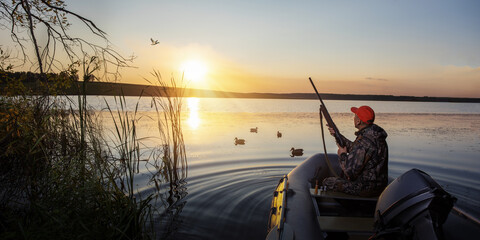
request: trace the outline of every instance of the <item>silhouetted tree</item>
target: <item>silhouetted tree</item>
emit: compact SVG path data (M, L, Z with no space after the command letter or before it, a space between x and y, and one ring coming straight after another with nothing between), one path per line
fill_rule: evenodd
M65 1L59 0L0 0L0 28L6 29L10 30L11 37L15 44L18 44L20 50L23 63L30 62L35 69L42 73L50 72L58 70L62 70L66 68L63 64L71 65L76 63L80 64L94 57L98 63L102 68L102 77L106 77L107 79L111 76L118 77L118 71L120 67L127 67L132 58L125 58L111 48L105 33L90 20L68 9ZM81 37L73 35L69 29L71 25L69 19L78 20L96 37L91 40L86 40L86 36ZM26 51L29 47L33 47L36 61L31 61Z

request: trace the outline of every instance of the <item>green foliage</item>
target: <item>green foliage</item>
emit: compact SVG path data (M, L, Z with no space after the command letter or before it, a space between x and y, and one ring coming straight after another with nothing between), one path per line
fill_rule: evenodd
M2 151L0 158L2 165L0 176L0 190L3 196L0 202L0 210L3 214L1 224L0 238L17 239L22 237L46 239L50 238L61 239L79 238L84 239L100 238L117 239L137 239L144 238L145 215L149 212L149 198L138 201L116 186L116 181L124 174L120 171L112 171L113 156L102 156L99 150L99 139L90 141L86 148L80 140L80 134L77 128L78 118L70 112L57 100L49 100L40 97L31 99L13 98L4 98L1 104L1 114L11 114L2 118L0 129L2 138L0 144ZM87 120L86 130L92 138L98 130L91 120Z
M128 134L119 136L119 141L127 140L129 145L125 148L109 145L95 112L90 111L86 100L84 83L98 79L118 78L118 68L127 67L132 58L127 60L111 48L105 33L90 20L67 9L64 0L0 0L0 25L10 31L10 35L20 53L18 60L28 63L33 58L26 53L34 52L36 60L31 66L41 74L26 72L12 72L13 67L9 62L9 55L0 48L0 113L0 212L0 239L146 239L154 237L150 222L154 209L153 202L157 195L151 194L137 199L132 179L138 171L139 155L131 153L140 152L139 141L135 133L135 119L126 118L127 112L119 112L119 123L127 119L127 124L120 125L119 131ZM97 39L89 41L75 35L69 29L69 17L81 22ZM54 97L73 84L78 91L78 105L75 109L70 106L71 99ZM83 64L83 84L78 82L78 71L73 68L79 65ZM71 67L58 73L52 73L63 68L68 63ZM97 77L93 73L100 73L100 65L104 74ZM57 59L60 52L68 58ZM158 176L157 181L166 181ZM37 36L42 36L39 42Z
M79 106L74 110L69 104L70 100L65 97L18 95L0 97L0 189L0 239L148 239L156 237L152 228L153 215L163 205L155 205L157 198L168 198L166 209L173 208L174 202L181 199L178 189L174 189L185 176L186 160L179 122L181 105L171 106L167 105L180 100L170 101L164 108L176 113L159 113L166 118L159 118L159 126L175 126L158 129L165 143L156 150L148 150L159 154L150 156L149 163L156 172L152 172L152 179L158 191L141 197L136 191L134 180L142 156L141 141L136 134L137 111L127 111L124 97L117 98L117 106L113 107L109 111L114 123L116 135L114 139L107 139L97 114L89 110L85 95L78 95ZM170 190L161 189L160 184L170 182ZM159 195L160 190L170 192L170 196ZM173 191L177 198L172 202ZM64 75L68 78L72 75Z

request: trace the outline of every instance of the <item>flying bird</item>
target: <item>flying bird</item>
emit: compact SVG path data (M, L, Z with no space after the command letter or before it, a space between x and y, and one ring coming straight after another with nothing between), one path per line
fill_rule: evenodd
M155 45L159 44L159 41L157 40L152 39L154 38L149 39L151 40L151 45Z

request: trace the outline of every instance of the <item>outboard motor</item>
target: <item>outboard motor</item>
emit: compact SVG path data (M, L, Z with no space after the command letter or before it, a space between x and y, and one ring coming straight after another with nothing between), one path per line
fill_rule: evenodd
M371 239L444 239L443 235L442 226L446 220L451 209L456 199L448 193L426 173L417 169L413 169L403 174L386 187L380 196L377 203L374 217L376 234Z

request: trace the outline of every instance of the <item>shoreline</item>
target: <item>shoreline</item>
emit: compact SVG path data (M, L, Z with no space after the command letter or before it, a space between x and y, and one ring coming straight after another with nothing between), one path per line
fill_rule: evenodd
M89 82L86 86L86 95L99 95L110 96L114 95L135 96L162 96L161 92L167 91L173 96L178 94L171 92L174 90L170 88L164 89L158 86L137 84L119 83L93 82ZM422 102L441 102L480 103L480 98L441 97L435 97L423 96L425 97L409 96L379 95L355 94L342 94L320 93L323 100L352 100L375 101L399 101ZM187 88L183 89L177 89L177 91L183 91L183 97L213 98L243 98L266 99L317 99L316 93L310 93L250 93L228 92L212 90L196 89ZM70 95L75 95L80 91L74 86L64 90L63 94ZM35 89L35 87L27 83L26 86L31 89ZM82 84L82 82L77 83Z

